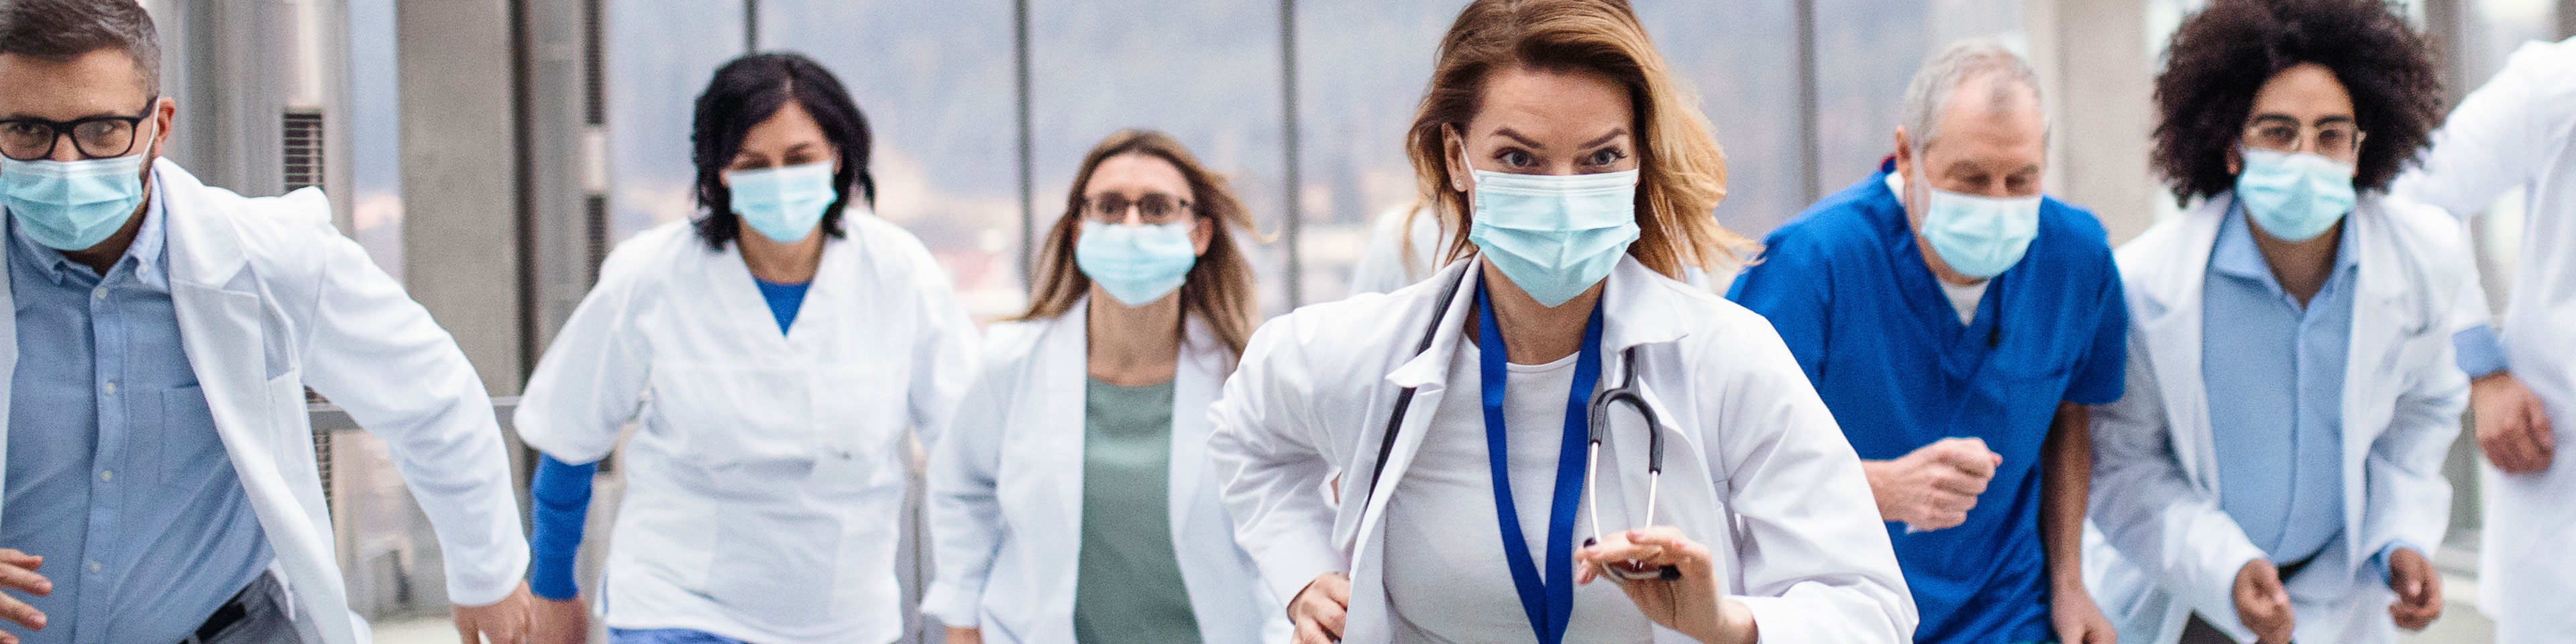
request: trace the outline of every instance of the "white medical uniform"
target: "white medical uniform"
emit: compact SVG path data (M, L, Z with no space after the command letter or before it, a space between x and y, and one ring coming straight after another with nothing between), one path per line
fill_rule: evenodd
M465 606L490 605L516 591L529 558L504 443L482 382L449 335L354 243L333 227L329 204L320 190L303 189L278 198L249 198L203 184L171 160L155 162L153 173L167 218L168 281L184 351L201 387L216 429L275 556L269 572L281 583L299 637L314 644L356 644L370 640L369 626L349 609L307 411L306 387L318 391L380 437L437 533L448 584L448 601ZM18 361L15 343L0 351L0 382L6 382ZM0 338L16 338L14 316L0 315ZM70 574L77 562L59 561L45 567L46 574ZM0 289L0 311L13 307L8 289ZM0 387L0 418L5 418L8 390ZM5 423L0 423L0 449L5 449Z
M1664 426L1667 453L1656 518L1710 548L1720 591L1751 608L1765 642L1903 642L1914 629L1914 610L1857 458L1768 322L1729 302L1622 258L1603 288L1602 387L1622 385L1626 348L1638 348L1638 386ZM1352 591L1344 643L1381 644L1397 637L1389 606L1387 499L1405 486L1448 395L1474 397L1476 389L1447 387L1467 322L1476 315L1472 280L1446 301L1436 301L1442 286L1467 281L1477 260L1456 261L1428 281L1395 292L1306 307L1262 327L1211 413L1216 427L1210 448L1216 467L1229 478L1224 495L1241 541L1279 597L1290 598L1324 572L1350 572ZM1610 416L1592 500L1608 525L1637 526L1646 517L1646 426L1623 406ZM1401 387L1419 387L1375 491L1369 488L1386 425ZM1436 309L1447 311L1428 352L1415 351ZM1656 627L1655 642L1689 642L1679 633ZM1481 609L1520 616L1517 601ZM1491 534L1467 525L1461 534Z
M903 620L895 570L912 434L934 446L973 374L976 335L941 269L914 236L855 208L844 216L847 238L826 238L817 272L789 331L782 334L734 243L713 251L683 221L660 225L620 244L601 270L600 282L579 306L541 360L517 412L517 428L528 444L570 463L591 462L607 456L629 418L641 420L623 461L627 487L612 535L602 596L607 626L631 629L685 628L753 642L890 642L900 637Z
M2509 303L2498 323L2510 371L2542 400L2555 429L2557 453L2547 471L2508 475L2491 467L2481 494L2485 513L2478 608L2497 620L2500 644L2576 641L2576 557L2569 554L2576 541L2576 39L2552 43L2526 43L2495 78L2463 100L2435 136L2421 168L2400 177L2393 191L2467 219L2511 188L2527 187L2525 225ZM2481 297L2469 311L2482 320L2487 310Z
M924 597L922 611L950 626L979 628L985 643L1075 642L1074 614L1083 513L1087 365L1087 301L1052 319L993 323L981 373L930 463L927 500L938 577ZM1289 633L1284 611L1261 581L1248 555L1237 545L1219 497L1220 476L1207 463L1208 408L1234 363L1232 352L1197 319L1189 319L1174 381L1168 495L1173 548L1202 639L1207 644L1285 642Z
M2212 250L2233 197L2222 193L2180 217L2160 223L2116 251L2132 321L2125 396L2093 411L2094 475L2085 568L2095 599L2128 644L2176 642L2192 612L2240 642L2255 640L2234 609L2233 581L2244 564L2266 556L2219 505L2219 480L2202 365L2203 285ZM2396 598L2370 561L2380 545L2395 541L2437 548L2448 523L2451 487L2440 471L2465 407L2466 379L2453 364L2452 319L2469 258L2455 222L2421 205L2365 193L2345 224L2358 259L2342 403L2343 525L2340 536L2285 585L2295 617L2294 642L2395 642L2397 632L2387 608Z

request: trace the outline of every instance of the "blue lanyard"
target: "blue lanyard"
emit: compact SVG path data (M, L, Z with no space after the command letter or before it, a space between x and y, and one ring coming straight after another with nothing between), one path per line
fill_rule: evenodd
M1572 558L1574 523L1579 510L1586 464L1584 453L1589 434L1589 400L1600 376L1602 312L1597 302L1589 317L1570 390L1560 446L1546 552L1547 576L1544 582L1529 551L1509 485L1508 450L1503 407L1506 389L1506 346L1486 290L1480 282L1478 289L1481 392L1491 475L1500 534L1508 566L1527 617L1542 644L1561 644L1573 609L1574 576Z

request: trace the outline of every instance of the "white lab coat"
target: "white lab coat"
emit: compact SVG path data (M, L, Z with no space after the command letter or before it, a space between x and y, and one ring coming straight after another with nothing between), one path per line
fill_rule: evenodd
M538 364L517 412L518 431L529 444L570 463L591 462L607 456L629 418L641 419L623 460L627 485L611 541L601 600L607 625L623 628L685 628L761 642L890 642L900 636L902 620L895 565L911 448L906 428L933 446L972 376L976 334L940 268L914 236L880 219L853 209L842 218L849 236L825 241L818 269L788 333L782 334L734 243L711 251L685 222L665 223L619 245L602 268L600 281L570 318Z
M2233 195L2221 194L2180 217L2160 223L2116 251L2132 316L2125 397L2093 412L2094 478L2089 514L2100 532L2087 539L2086 573L2097 601L2129 644L2174 643L2194 610L2238 641L2254 641L2233 608L2232 583L2243 564L2265 556L2222 509L2202 366L2202 296L2208 258ZM2453 365L2449 320L2468 255L2455 223L2422 206L2365 193L2347 226L2358 263L2342 408L2344 518L2342 536L2285 585L2293 603L2296 642L2395 642L2396 630L2386 607L2396 599L2369 561L2383 545L2399 539L2427 549L2438 548L2447 525L2451 487L2439 471L2465 407L2466 380Z
M381 437L437 534L446 567L450 602L465 605L488 605L514 592L524 575L528 555L504 444L481 381L451 337L352 241L333 228L329 203L319 190L305 189L277 198L249 198L202 184L173 161L159 160L153 169L166 220L169 284L184 351L203 390L218 433L276 558L268 571L283 584L296 629L305 641L320 644L355 644L370 641L368 626L348 608L303 391L309 386L347 411L361 425ZM0 384L15 376L16 345L0 350ZM7 388L0 387L0 451L5 448ZM14 316L0 315L0 338L16 338ZM44 572L69 575L77 562L56 562ZM15 310L8 289L0 288L0 311Z
M2464 99L2436 135L2421 167L2401 177L2392 190L2465 219L2482 210L2509 188L2528 187L2524 229L2509 302L2499 326L2510 370L2539 396L2554 425L2559 450L2548 471L2507 475L2491 467L2481 494L2485 513L2478 607L2498 620L2498 640L2507 644L2564 640L2576 626L2576 557L2567 553L2576 524L2576 432L2576 38L2554 43L2536 42L2523 45L2494 79ZM2476 297L2466 311L2481 323L2488 314L2484 298Z
M1751 608L1766 642L1906 642L1916 623L1915 611L1856 456L1770 324L1749 311L1623 258L1605 284L1602 387L1621 385L1627 347L1639 347L1638 385L1666 428L1667 450L1657 522L1677 527L1713 552L1719 588ZM1399 487L1441 402L1454 355L1475 312L1472 257L1406 289L1306 307L1260 328L1211 415L1216 427L1209 451L1228 480L1224 496L1238 535L1278 597L1291 598L1321 573L1348 571L1353 583L1345 643L1387 643L1391 627L1382 572L1385 499ZM1639 525L1645 515L1647 428L1635 414L1615 410L1606 431L1596 488L1587 493L1608 525ZM1400 387L1418 387L1376 491L1369 490L1373 466ZM1414 352L1437 306L1447 311L1430 349L1417 357ZM1681 634L1657 627L1657 642L1688 642ZM1464 282L1449 301L1435 301L1443 285ZM1334 498L1323 493L1328 481L1338 480ZM1517 605L1492 607L1517 615Z
M923 599L923 612L951 626L980 628L985 642L1072 642L1083 507L1085 387L1088 371L1086 302L1053 319L993 323L982 369L947 437L932 456L927 499L938 577ZM1207 464L1208 408L1234 363L1229 349L1194 318L1188 322L1174 383L1168 490L1171 539L1203 643L1284 642L1290 631L1280 604L1259 581L1257 570L1233 538L1233 525L1219 502L1219 477Z

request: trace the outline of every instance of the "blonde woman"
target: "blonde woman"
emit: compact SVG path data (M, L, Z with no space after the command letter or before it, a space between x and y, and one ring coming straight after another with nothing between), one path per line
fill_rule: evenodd
M1420 285L1303 309L1262 327L1215 407L1212 449L1239 537L1287 608L1298 642L1901 642L1916 618L1857 458L1778 336L1762 318L1679 280L1687 266L1727 269L1745 243L1708 216L1723 193L1723 159L1703 120L1625 3L1614 0L1477 0L1450 29L1407 142L1423 199L1459 237L1448 246L1449 266Z
M947 439L935 450L929 475L929 508L939 577L924 600L924 612L948 624L950 642L1241 643L1285 640L1288 624L1233 535L1218 498L1219 475L1207 465L1208 408L1251 334L1255 295L1250 268L1233 240L1249 228L1249 216L1220 177L1203 168L1178 142L1158 132L1124 131L1111 136L1086 156L1065 209L1047 236L1030 308L1015 320L993 324L983 369Z

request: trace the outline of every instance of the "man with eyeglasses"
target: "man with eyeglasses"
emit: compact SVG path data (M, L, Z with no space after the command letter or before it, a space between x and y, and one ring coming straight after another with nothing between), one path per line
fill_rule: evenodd
M0 500L0 642L118 644L281 642L352 644L367 639L345 598L304 401L306 387L325 395L382 437L439 535L460 634L518 643L526 625L525 546L503 442L480 380L448 335L350 240L337 233L319 190L255 200L204 185L161 155L178 109L156 93L160 54L151 18L131 0L14 0L0 5L0 197L8 287L0 292L0 378L0 469L6 475Z
M2160 222L2118 251L2132 318L2127 394L2095 413L2096 468L2091 517L2104 538L2087 555L2096 596L2113 611L2123 644L2238 642L2395 642L2400 629L2421 630L2443 612L2442 583L2431 562L2449 519L2450 486L2440 471L2466 402L2467 380L2453 364L2451 332L2468 254L2457 224L2436 211L2385 195L2387 186L2425 143L2441 112L2427 47L2403 18L2373 0L2216 0L2177 30L2155 92L2160 106L2153 161L2190 212Z

